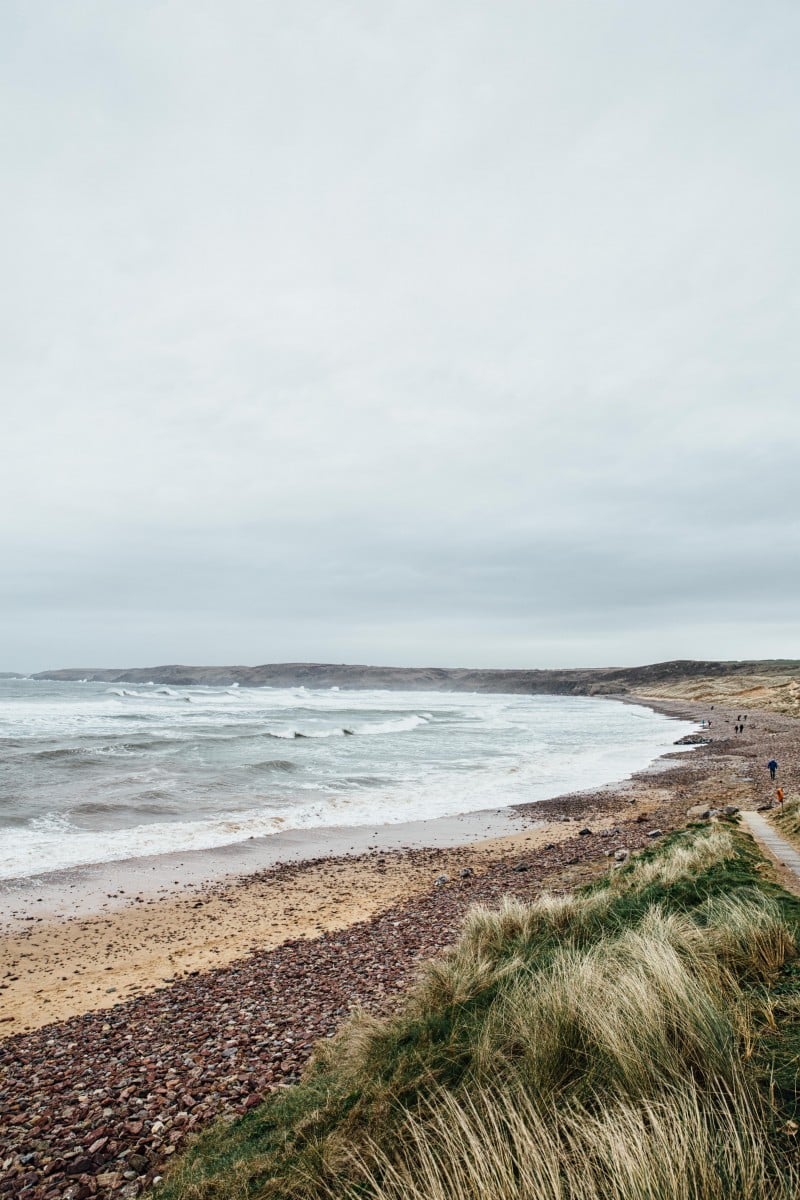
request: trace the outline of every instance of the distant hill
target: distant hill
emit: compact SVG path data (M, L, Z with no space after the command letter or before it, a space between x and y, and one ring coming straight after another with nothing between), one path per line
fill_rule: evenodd
M72 668L40 672L32 678L46 680L86 680L102 682L144 684L148 682L181 686L201 685L290 686L397 689L404 690L478 691L507 693L566 694L586 695L619 694L653 685L660 685L701 678L746 676L761 673L787 677L800 672L799 660L732 661L728 662L678 660L635 667L552 669L481 669L426 667L412 668L313 663L286 663L255 666L207 666L169 665L122 669Z

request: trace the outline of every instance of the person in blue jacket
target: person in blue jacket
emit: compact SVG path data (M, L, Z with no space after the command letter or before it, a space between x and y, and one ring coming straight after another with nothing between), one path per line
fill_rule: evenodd
M767 763L767 767L770 772L771 780L775 780L778 767L778 762L773 758Z

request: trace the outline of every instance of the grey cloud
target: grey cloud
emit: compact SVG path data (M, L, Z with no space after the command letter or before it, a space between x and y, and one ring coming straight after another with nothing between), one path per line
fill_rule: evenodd
M797 654L797 455L798 185L797 8L784 3L527 4L252 4L48 5L7 4L0 29L5 165L0 331L4 404L3 664L34 668L79 660L334 658L455 663L573 663L678 656Z

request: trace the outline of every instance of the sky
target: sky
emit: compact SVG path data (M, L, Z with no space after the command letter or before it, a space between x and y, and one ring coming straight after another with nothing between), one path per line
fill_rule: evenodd
M0 393L3 402L0 543L0 669L312 661L491 667L626 665L676 658L800 657L800 321L799 6L793 1L480 0L216 0L6 1L0 8L0 272Z

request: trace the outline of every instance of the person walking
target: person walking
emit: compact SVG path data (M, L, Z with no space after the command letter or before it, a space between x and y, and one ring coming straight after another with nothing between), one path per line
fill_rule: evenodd
M767 767L770 773L771 780L774 781L775 779L779 764L773 757L767 764Z

